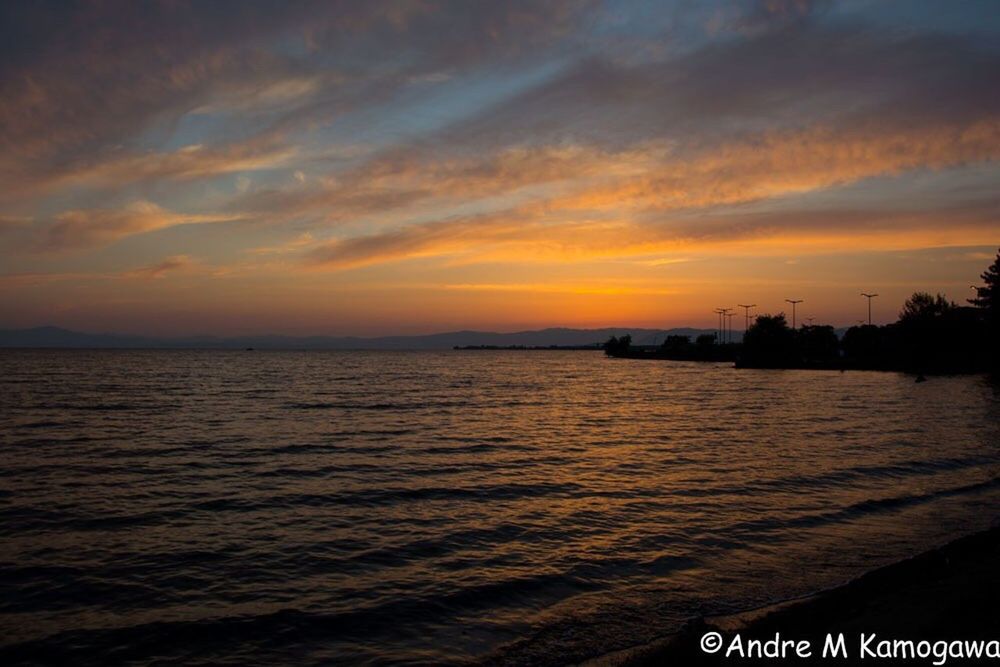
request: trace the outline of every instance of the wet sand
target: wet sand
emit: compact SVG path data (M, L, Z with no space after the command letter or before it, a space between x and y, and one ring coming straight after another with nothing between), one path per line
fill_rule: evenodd
M935 658L896 660L889 658L861 658L860 643L861 635L877 634L869 646L874 651L879 640L947 641L960 640L1000 640L1000 527L959 539L916 557L875 570L845 585L811 597L737 615L699 619L689 623L680 633L655 643L611 654L585 663L589 667L631 667L659 665L731 665L743 663L805 665L894 664L931 665ZM778 632L782 640L810 640L812 657L798 657L790 647L785 658L741 658L735 653L728 658L723 655L738 632L745 647L748 639L773 640ZM844 633L848 658L821 658L822 651L827 633ZM717 654L705 654L699 644L705 632L718 631L723 637L722 649ZM946 664L999 664L999 660L949 658Z

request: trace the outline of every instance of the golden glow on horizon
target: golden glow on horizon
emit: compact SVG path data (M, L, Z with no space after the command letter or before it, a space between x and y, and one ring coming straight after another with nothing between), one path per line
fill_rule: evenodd
M707 14L684 38L666 29L652 52L636 47L650 39L632 23L611 41L592 31L602 10L532 8L523 15L501 5L468 10L482 21L456 28L447 14L369 12L361 7L262 18L250 11L234 33L202 34L168 13L151 45L134 43L128 17L107 16L101 6L80 10L106 29L99 40L72 22L45 24L27 52L17 51L10 93L0 104L0 313L0 327L55 324L85 329L371 333L477 327L711 325L713 307L747 299L781 305L789 289L804 297L820 321L852 323L858 287L885 293L883 318L889 318L908 290L942 291L961 301L972 283L1000 241L1000 110L991 91L1000 54L972 39L920 21L897 34L873 29L879 19L863 10L846 23L819 14L742 16L748 24L726 30ZM462 48L439 36L463 33Z

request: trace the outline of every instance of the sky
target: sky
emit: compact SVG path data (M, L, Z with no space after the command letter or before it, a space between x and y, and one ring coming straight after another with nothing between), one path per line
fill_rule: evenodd
M1000 245L1000 16L995 2L862 0L452 2L437 0L378 2L137 2L127 1L2 3L0 16L0 328L54 325L87 331L150 334L407 334L463 329L510 331L546 327L715 327L715 308L757 303L757 313L787 312L786 299L802 299L797 316L843 327L868 316L864 292L875 292L873 319L892 322L907 295L921 289L964 301Z

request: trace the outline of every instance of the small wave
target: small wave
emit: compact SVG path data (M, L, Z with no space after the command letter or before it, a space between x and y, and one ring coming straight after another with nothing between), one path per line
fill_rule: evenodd
M461 454L479 454L497 451L528 450L531 448L515 445L504 445L485 443L473 443L471 444L448 446L433 446L421 447L417 449L420 453L433 454L433 455L440 454L454 455Z
M38 429L59 428L72 425L71 423L49 420L42 420L17 424L16 423L15 428L24 429Z
M797 474L768 480L756 480L736 485L722 486L716 485L692 486L672 491L677 495L695 497L707 497L721 495L754 496L778 490L800 493L805 489L817 489L850 486L859 481L870 480L900 479L918 475L922 476L945 472L974 468L999 463L1000 459L994 456L961 457L911 461L892 464L874 465L863 465L812 475Z
M857 519L866 515L890 511L923 504L945 498L977 493L1000 486L1000 476L981 482L938 490L923 494L910 494L878 499L870 499L850 505L838 510L804 515L787 519L764 519L733 524L729 529L741 533L753 533L759 538L761 532L783 532L790 528L805 528Z
M178 403L174 404L166 403L161 400L150 400L140 404L120 402L106 403L43 403L24 406L28 409L47 411L68 411L101 412L133 411L151 408L158 410L178 409L183 406Z
M566 495L578 488L577 484L563 483L511 484L474 486L456 488L439 486L426 487L374 489L361 489L351 492L324 494L290 494L274 496L259 500L252 500L236 497L211 500L196 504L192 509L202 512L254 511L269 508L290 508L332 506L375 506L390 505L403 502L430 501L477 500L488 502L545 496Z
M455 407L467 407L470 402L458 400L454 401L440 400L408 403L392 402L377 402L373 403L353 402L294 402L285 404L284 408L294 410L350 410L373 411L411 411L430 410Z

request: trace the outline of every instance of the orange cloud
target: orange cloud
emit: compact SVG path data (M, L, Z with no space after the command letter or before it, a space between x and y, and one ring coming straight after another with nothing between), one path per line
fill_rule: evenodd
M68 211L56 217L55 222L41 229L35 248L41 251L54 251L78 249L109 244L126 237L183 224L217 222L236 219L232 216L196 215L171 212L151 202L139 200L122 210L95 209Z
M889 213L795 211L778 214L731 214L650 224L624 218L613 221L575 221L573 212L558 214L548 206L533 206L494 214L407 226L382 233L327 242L304 255L308 266L338 270L415 258L440 257L461 263L484 262L573 262L589 260L635 258L646 262L649 257L696 250L719 252L750 252L760 256L856 250L861 242L869 250L994 244L998 229L992 203L983 207L914 213L900 212Z
M629 176L549 203L555 209L673 209L717 206L761 200L848 184L876 176L893 175L917 168L938 169L966 163L987 161L1000 157L1000 119L988 119L969 124L909 129L870 128L866 131L840 132L821 126L802 131L769 133L751 139L725 144L690 157L670 156L640 176Z
M235 202L230 208L248 215L266 215L269 219L315 216L327 221L341 221L387 211L407 209L421 203L438 206L500 196L510 196L520 190L562 183L579 187L591 179L640 173L662 149L648 146L612 153L585 146L514 146L487 156L432 158L417 151L394 151L381 155L350 172L328 177L317 187L264 191L252 194Z
M226 174L275 168L289 163L298 153L295 147L283 145L273 138L260 138L251 141L214 147L192 145L170 152L114 154L96 162L71 165L64 169L54 169L40 175L23 174L15 187L9 181L3 195L4 200L20 200L67 187L108 188L120 188L137 183L148 183L166 180L188 181Z
M192 258L186 255L178 255L176 256L168 257L161 261L151 265L125 272L122 276L132 278L155 279L163 278L168 273L183 269L191 266L195 263Z
M541 283L467 283L463 284L442 284L441 288L449 290L480 292L522 292L588 295L623 296L674 295L682 292L674 288L656 288L636 286L618 286L575 284Z
M486 209L500 204L508 208L513 198L544 207L552 214L607 212L619 218L645 212L716 207L776 198L849 184L875 176L895 175L918 168L939 169L1000 158L1000 119L985 119L969 123L896 129L874 125L845 132L824 125L796 131L769 132L717 145L681 150L666 141L647 141L617 151L582 145L505 148L489 156L436 158L413 151L398 151L380 156L350 172L325 179L320 187L258 192L237 201L231 208L247 216L265 216L269 219L312 217L331 222L347 222L390 211L404 212L411 217L420 211L440 217L471 204Z

